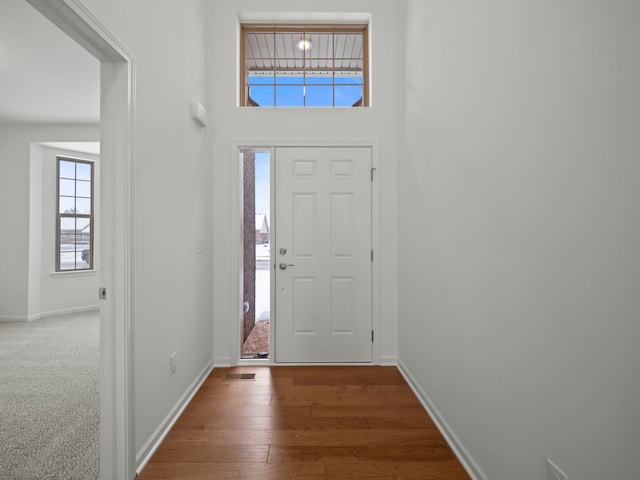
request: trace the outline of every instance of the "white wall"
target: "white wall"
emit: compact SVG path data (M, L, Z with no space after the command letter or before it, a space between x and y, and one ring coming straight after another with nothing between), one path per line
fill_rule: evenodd
M29 286L29 309L28 314L30 320L46 316L98 308L98 297L99 246L100 208L100 187L99 156L89 153L49 147L38 144L32 144L31 149L30 223ZM93 161L95 166L94 171L94 212L95 218L94 233L95 237L94 246L94 270L81 272L55 273L56 199L56 165L57 155Z
M640 381L638 376L640 325L640 215L640 65L638 56L640 3L619 1L447 2L408 0L406 15L405 148L399 164L399 348L402 361L490 480L544 480L546 457L551 457L571 479L638 478Z
M135 447L141 460L164 420L212 360L212 225L211 154L207 138L207 130L197 126L190 117L189 106L192 99L203 101L205 91L204 70L203 0L170 1L166 0L115 1L83 0L84 4L136 58L136 119L134 129L134 293L134 345ZM177 351L177 372L169 376L169 355ZM196 243L201 243L203 254L196 254Z
M381 0L330 0L304 3L294 0L216 0L208 3L208 75L211 94L208 104L214 137L214 207L217 228L214 233L215 257L215 281L214 296L215 332L214 347L217 364L228 364L236 361L239 344L235 345L240 326L239 263L230 252L238 251L233 239L240 230L240 218L236 193L239 181L234 173L238 155L233 150L233 142L262 142L267 147L280 142L316 142L374 140L379 144L380 226L380 246L377 256L381 281L379 294L374 296L379 302L381 327L378 333L380 359L395 362L397 356L396 211L396 184L397 136L394 121L397 117L397 60L396 2ZM262 18L273 18L281 13L304 20L312 13L362 13L371 15L372 43L372 107L347 109L317 108L238 108L238 73L239 15L249 19L255 11L262 13Z
M0 128L0 202L3 233L0 237L0 320L26 320L29 316L29 302L34 309L40 299L40 292L34 291L30 299L29 280L30 217L29 211L30 201L30 147L32 142L71 141L95 141L99 139L98 126L56 126L14 125L2 124ZM37 259L33 259L33 265L37 266Z

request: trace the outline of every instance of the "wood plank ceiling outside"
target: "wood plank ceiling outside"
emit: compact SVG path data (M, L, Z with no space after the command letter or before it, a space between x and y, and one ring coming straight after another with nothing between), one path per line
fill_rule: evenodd
M361 76L363 69L363 37L361 33L344 32L329 33L307 32L246 32L245 53L246 68L252 74L260 74L273 75L274 70L280 75L300 75L304 71L308 75L330 75L333 71L338 76ZM304 51L297 48L296 44L302 37L311 41L311 49Z

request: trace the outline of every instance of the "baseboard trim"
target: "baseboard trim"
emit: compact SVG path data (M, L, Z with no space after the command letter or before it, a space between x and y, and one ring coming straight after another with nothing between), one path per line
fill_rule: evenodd
M78 307L72 308L59 310L55 311L51 311L28 316L28 322L65 315L71 315L71 314L91 312L99 310L99 305L93 305L91 306Z
M48 318L79 313L93 312L99 310L99 305L91 305L93 306L78 307L54 311L47 312L26 316L0 316L0 322L30 322Z
M489 480L480 467L450 426L431 400L421 387L404 363L399 358L398 363L398 367L401 373L435 423L437 427L462 465L473 480Z
M278 362L272 359L240 359L236 366L379 366L397 366L397 357L382 358L379 363L373 362ZM214 364L218 368L233 367L225 363L219 364Z
M214 357L213 363L214 367L219 368L230 367L232 366L231 359L230 357Z
M139 474L146 465L150 459L193 398L209 375L214 368L214 363L212 359L194 381L187 390L170 411L158 427L139 451L136 455L136 473Z
M398 357L396 356L381 356L379 360L381 366L397 366L398 364Z
M12 323L19 322L28 322L29 318L25 316L0 316L0 322Z

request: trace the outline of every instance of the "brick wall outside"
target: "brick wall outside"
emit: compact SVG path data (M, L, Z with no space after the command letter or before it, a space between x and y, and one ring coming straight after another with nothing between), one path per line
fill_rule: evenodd
M244 257L243 261L244 271L244 302L248 302L249 306L248 312L244 312L243 325L243 335L242 342L244 343L255 326L255 272L256 268L255 253L256 249L255 218L255 152L248 150L243 150L243 162L244 204L244 228L243 237Z

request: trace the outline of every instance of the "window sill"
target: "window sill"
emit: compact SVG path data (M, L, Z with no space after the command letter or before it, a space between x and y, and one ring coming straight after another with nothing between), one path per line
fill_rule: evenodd
M57 272L50 272L50 276L54 278L57 277L82 276L91 276L97 274L99 270L92 269L94 270L77 270Z

